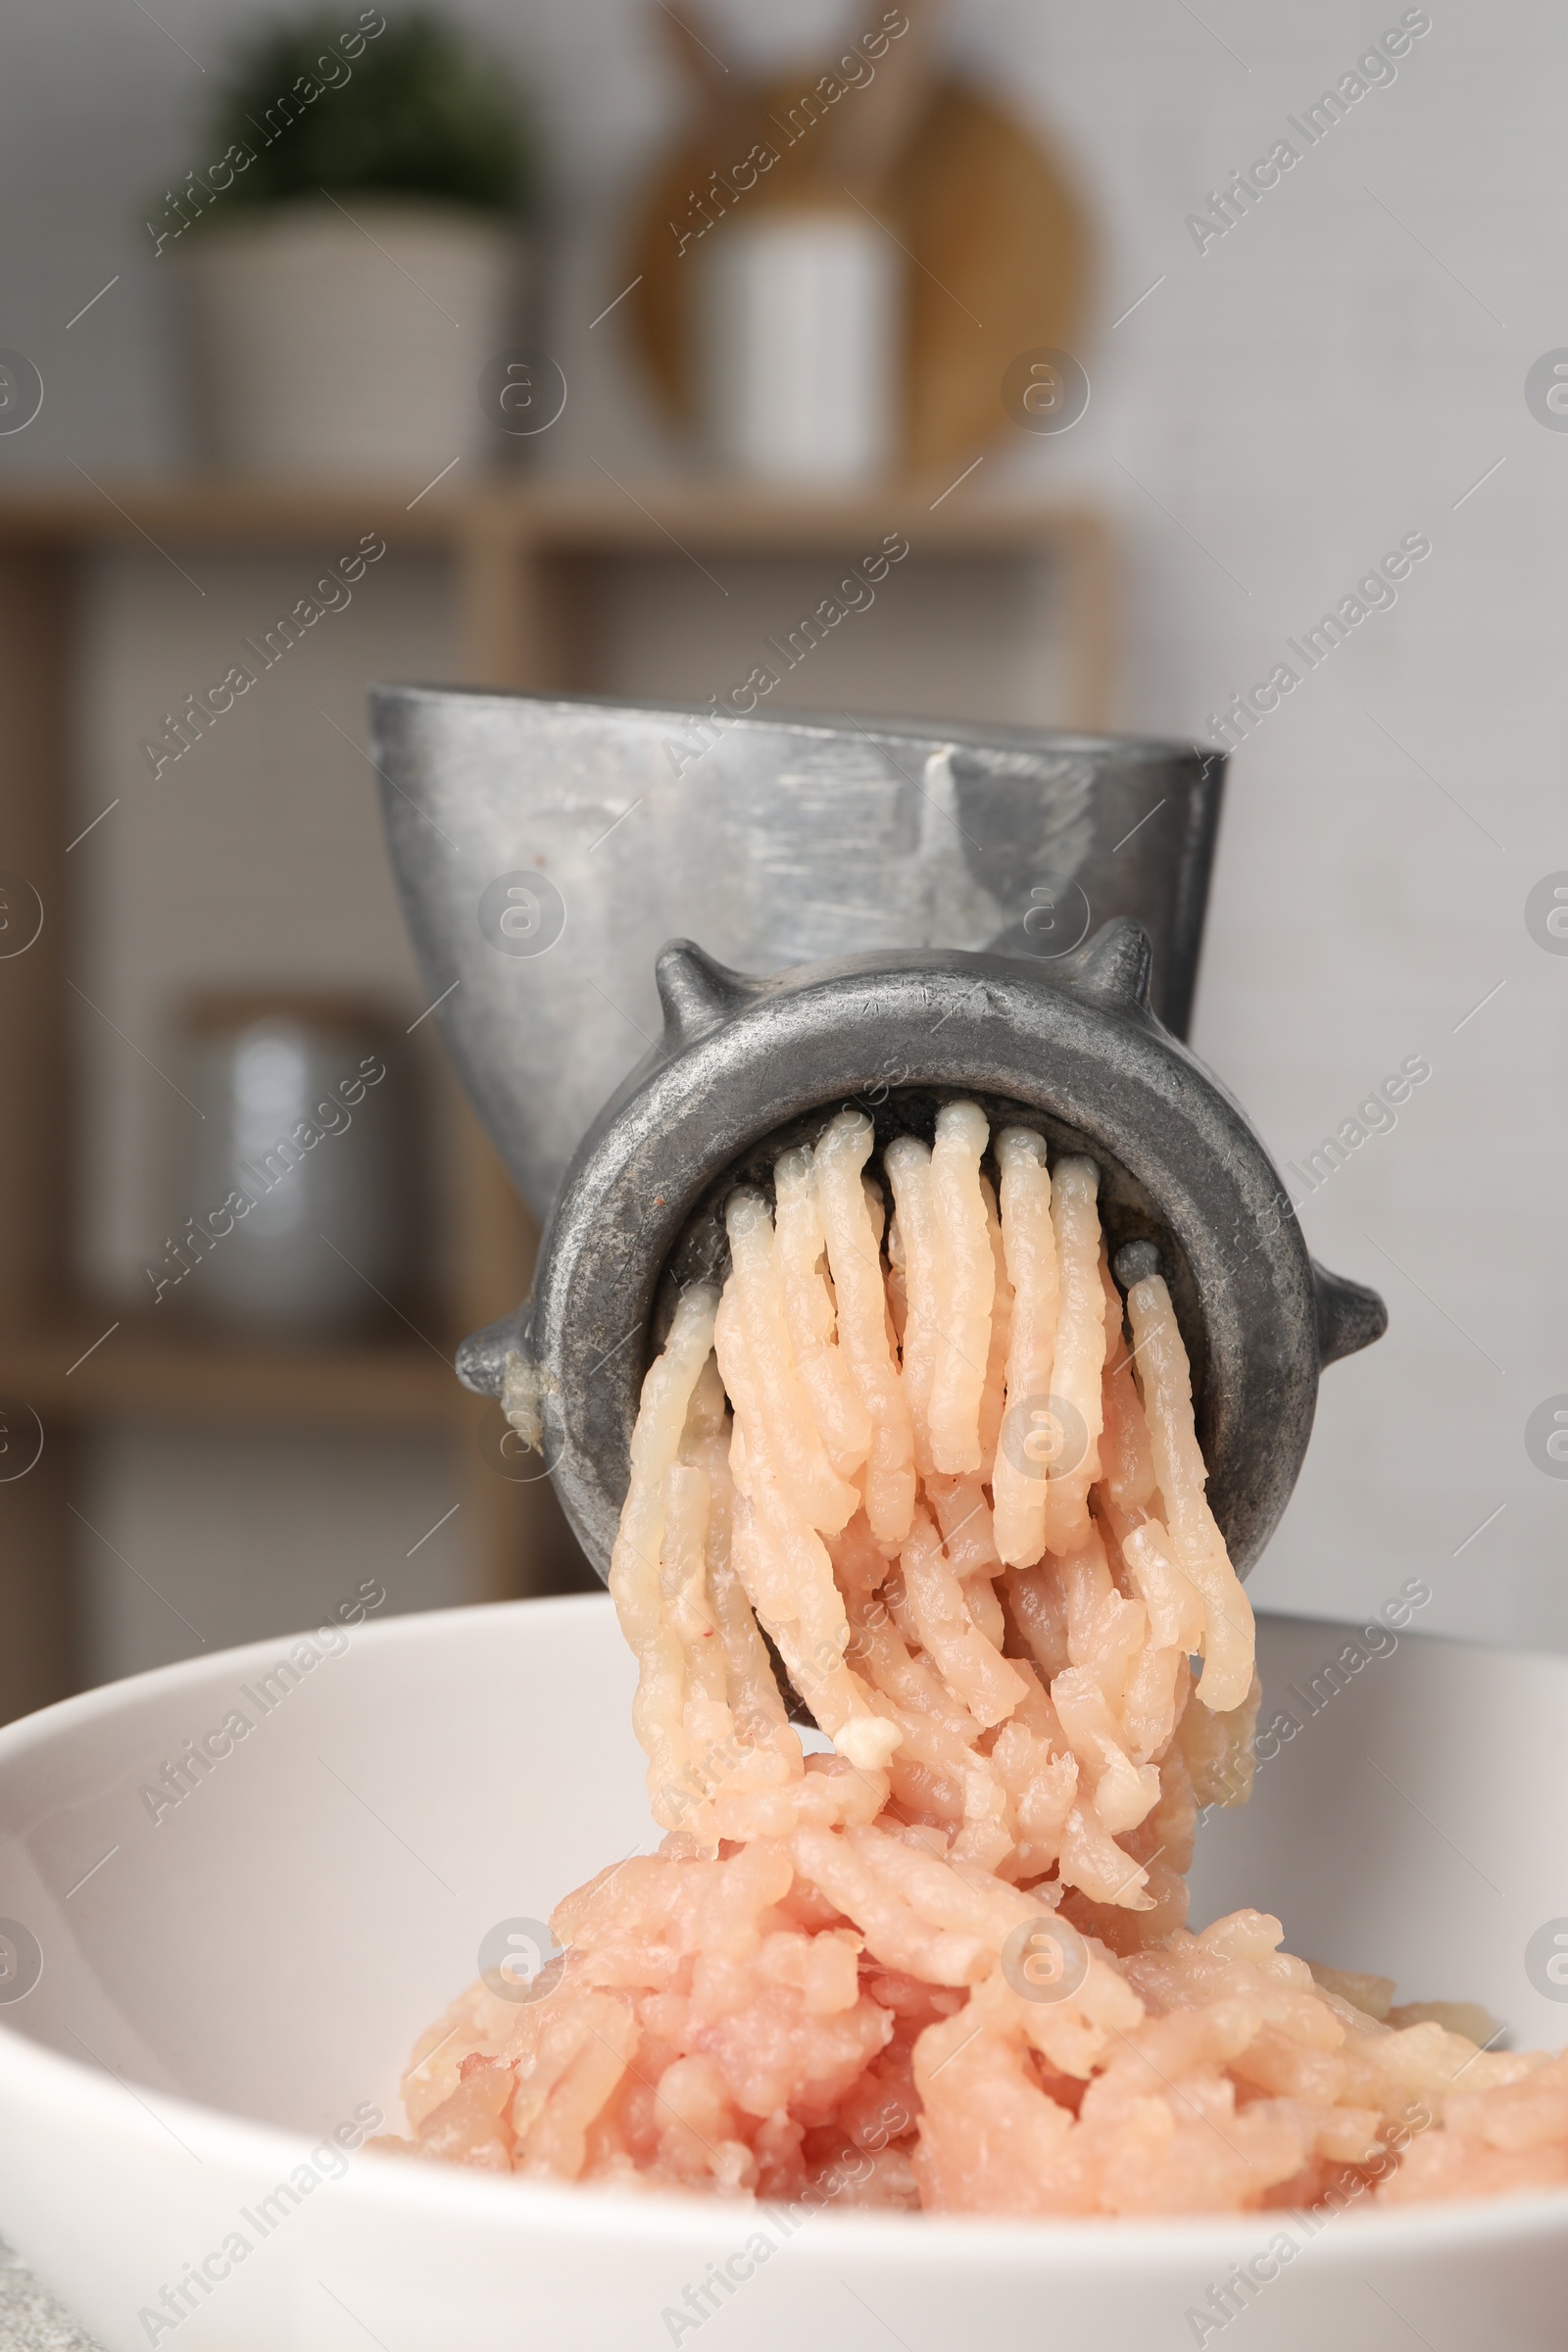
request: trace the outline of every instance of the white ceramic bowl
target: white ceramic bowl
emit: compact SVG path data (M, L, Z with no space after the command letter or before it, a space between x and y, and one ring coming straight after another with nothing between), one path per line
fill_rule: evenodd
M339 2172L332 2132L374 2107L397 2129L396 2075L414 2036L475 1973L479 1938L501 1920L536 1918L604 1861L652 1844L628 1716L633 1676L606 1600L596 1595L395 1620L355 1631L347 1647L265 1688L286 1641L187 1663L96 1690L0 1732L0 1911L37 1938L42 1976L0 2012L0 2227L111 2352L177 2340L181 2352L652 2352L704 2335L702 2352L951 2352L961 2344L1158 2352L1227 2335L1240 2352L1360 2352L1424 2342L1432 2352L1560 2346L1568 2259L1568 2195L1303 2225L1287 2215L1218 2223L1023 2226L820 2213L789 2234L748 2207L558 2190L362 2155ZM1280 1911L1298 1952L1398 1976L1406 1997L1470 1996L1488 2001L1524 2043L1556 2042L1566 2013L1526 1976L1526 1942L1568 1904L1560 1804L1568 1774L1568 1659L1489 1652L1410 1636L1345 1681L1260 1774L1252 1805L1203 1832L1194 1919L1249 1902ZM1277 1621L1260 1629L1270 1712L1288 1684L1303 1694L1345 1637L1325 1624ZM252 1726L155 1824L141 1788L237 1708ZM1284 2230L1298 2249L1224 2330L1194 2321L1215 2287ZM665 2316L761 2229L774 2251L698 2328ZM156 2306L180 2279L192 2308L175 2326Z

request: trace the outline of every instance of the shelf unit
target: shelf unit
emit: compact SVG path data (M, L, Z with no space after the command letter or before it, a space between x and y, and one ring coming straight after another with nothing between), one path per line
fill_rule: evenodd
M593 691L595 583L614 561L662 555L853 559L900 517L917 517L921 559L1046 560L1061 567L1067 726L1105 724L1112 639L1112 546L1104 518L1086 506L1015 498L1005 506L917 483L824 496L699 480L624 486L607 477L588 483L500 479L467 489L202 480L6 489L0 502L0 873L24 876L44 904L44 927L27 951L0 961L0 1721L74 1689L72 1451L76 1431L115 1420L227 1427L422 1428L449 1431L460 1445L465 1520L489 1597L553 1589L571 1578L572 1549L546 1487L510 1485L481 1461L483 1403L462 1392L448 1366L456 1339L512 1308L528 1286L537 1235L473 1117L462 1112L454 1278L434 1319L396 1338L349 1346L282 1348L160 1327L73 1298L67 1267L71 1164L66 1004L74 949L65 858L73 812L70 711L78 568L83 559L116 547L258 553L335 546L373 526L393 550L436 554L448 562L462 682L505 689ZM43 1451L25 1475L6 1477L5 1465L31 1451L24 1407L43 1425Z

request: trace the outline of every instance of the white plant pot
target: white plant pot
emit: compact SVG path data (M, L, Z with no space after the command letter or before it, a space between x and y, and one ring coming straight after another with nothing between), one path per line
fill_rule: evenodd
M700 402L712 453L733 470L760 478L801 483L842 484L875 478L891 470L899 440L902 259L896 246L875 223L845 212L781 210L726 223L701 253L697 310Z
M427 478L454 458L489 458L497 438L480 412L479 381L486 364L514 338L521 262L519 239L511 227L432 205L355 199L345 213L326 200L214 223L193 237L180 258L205 456L222 469L249 474Z

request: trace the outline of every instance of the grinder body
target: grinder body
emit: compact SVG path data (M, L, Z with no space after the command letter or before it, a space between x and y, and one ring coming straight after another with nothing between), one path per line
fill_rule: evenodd
M576 1534L602 1575L613 1541L641 1382L677 1283L723 1268L722 1200L739 1182L767 1189L779 1149L813 1137L846 1102L861 1105L884 1143L896 1132L930 1133L939 1104L960 1094L1097 1161L1112 1257L1131 1243L1157 1248L1189 1353L1212 1504L1239 1570L1254 1563L1291 1492L1310 1432L1319 1370L1383 1330L1382 1301L1311 1265L1284 1185L1239 1108L1184 1046L1226 763L1217 751L1152 740L772 713L744 716L653 704L397 686L371 692L372 743L389 844L429 1000L456 1063L520 1192L546 1223L532 1300L459 1351L466 1385L499 1396L509 1359L530 1367L547 1465ZM495 906L520 894L540 919L509 930ZM696 931L722 961L676 937Z

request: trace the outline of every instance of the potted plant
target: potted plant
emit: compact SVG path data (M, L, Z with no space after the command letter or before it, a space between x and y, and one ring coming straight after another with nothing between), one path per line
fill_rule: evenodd
M215 112L207 162L151 209L145 224L156 255L180 270L206 456L226 468L254 473L424 477L451 460L488 455L491 430L480 412L479 381L486 365L515 336L525 223L535 186L535 154L518 95L500 63L430 13L390 21L374 6L339 17L317 14L267 30L244 51Z

